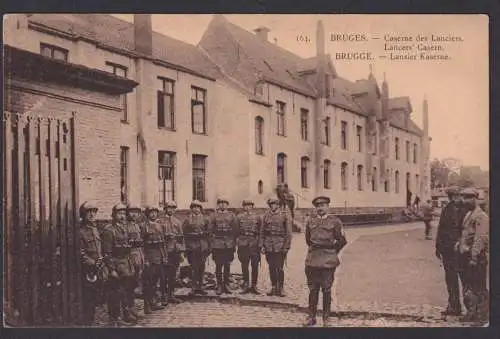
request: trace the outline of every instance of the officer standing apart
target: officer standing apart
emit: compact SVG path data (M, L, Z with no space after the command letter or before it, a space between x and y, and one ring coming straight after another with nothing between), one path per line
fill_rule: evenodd
M143 284L144 310L145 314L149 314L153 311L164 309L157 299L157 286L161 279L164 266L167 262L167 252L164 235L163 228L158 218L159 209L154 206L148 206L145 208L146 220L143 225L142 233L144 244L145 266L143 276Z
M261 217L252 211L254 204L251 200L243 200L242 205L244 211L238 215L238 237L237 242L238 248L237 252L238 258L241 263L244 283L243 284L242 294L252 293L253 294L260 294L257 289L257 285L259 265L261 258L261 250L263 246L261 235L262 221ZM251 287L249 283L249 264L251 264Z
M464 290L464 303L467 308L467 314L461 320L467 322L488 322L488 289L487 278L489 235L489 217L480 207L477 202L478 197L478 193L475 189L467 188L462 191L463 203L468 213L464 217L462 233L457 246L463 264L464 276L463 284Z
M127 207L129 242L131 246L131 256L135 274L131 284L127 293L128 299L129 297L128 304L129 310L132 315L137 318L141 318L135 307L135 290L137 287L142 285L142 276L144 268L144 257L142 233L141 224L139 220L141 215L142 209L138 204L133 203L129 203Z
M421 215L423 222L424 220L425 228L425 239L428 240L432 240L432 238L430 234L431 232L431 224L433 216L433 210L430 199L429 201L428 199L427 202L421 205L420 210L421 208ZM418 208L416 204L416 208Z
M135 324L137 320L130 312L127 303L129 299L128 294L130 285L133 281L135 272L131 256L131 246L129 242L129 237L126 220L126 212L127 208L124 204L120 203L112 207L112 223L106 226L103 231L102 238L102 249L105 256L105 260L109 268L110 273L107 290L108 296L108 309L110 325L115 326L131 324ZM123 312L123 318L120 316Z
M208 230L208 223L202 212L202 206L200 202L195 199L190 205L190 213L183 223L183 232L186 250L187 259L192 269L192 290L190 291L190 295L194 295L198 294L203 295L207 295L207 292L203 288L203 282L206 260L210 253L210 233Z
M284 284L284 264L286 257L291 245L292 235L292 222L289 213L285 210L279 208L279 202L277 198L271 197L267 202L270 209L264 214L262 222L262 237L263 249L269 266L270 278L272 285L272 289L266 294L269 296L278 296L283 297L285 296L283 288Z
M340 263L338 255L341 250L347 243L346 237L342 227L342 222L336 217L327 211L330 200L328 197L320 196L315 198L312 202L316 210L306 224L306 242L308 246L308 250L305 262L305 271L309 292L309 313L304 326L312 326L316 324L316 315L319 298L319 292L321 287L323 298L323 326L329 326L328 321L331 309L331 303L332 295L331 291L334 280L334 276L336 268Z
M227 200L220 197L217 201L217 210L211 215L209 223L209 230L213 235L211 248L212 250L212 257L216 265L216 275L217 285L216 294L221 295L222 293L231 294L229 287L230 267L231 263L234 259L234 254L236 245L237 231L237 219L234 213L228 210L227 208L229 204Z
M103 269L103 258L101 248L101 238L96 226L96 216L98 209L97 205L85 201L81 206L79 212L82 220L79 232L83 277L84 277L82 294L83 310L83 324L88 325L94 324L95 318L95 310L97 302L97 296L100 288L102 287L104 276L99 274L99 271Z
M438 259L442 260L445 272L445 278L448 294L448 305L442 314L456 316L461 315L461 308L459 286L459 277L463 282L459 267L459 257L457 252L454 248L461 235L463 219L466 213L461 203L461 198L459 194L459 189L455 187L451 187L447 191L449 202L442 210L439 221L436 238L436 248L435 252Z
M164 207L165 209L165 220L163 225L164 229L163 229L165 238L168 257L165 275L166 289L162 285L162 293L167 293L167 303L180 303L179 299L175 298L174 292L175 290L177 270L178 270L182 257L182 253L185 249L184 240L181 222L173 215L178 205L173 201L166 203ZM165 301L165 296L163 296L162 301Z

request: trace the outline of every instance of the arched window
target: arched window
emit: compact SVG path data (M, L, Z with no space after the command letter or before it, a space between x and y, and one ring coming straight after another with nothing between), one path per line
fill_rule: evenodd
M258 182L258 193L259 195L263 194L263 182L264 181L260 180Z
M301 158L301 187L304 188L308 188L308 176L309 158L305 156Z
M279 153L277 156L277 179L278 183L285 183L286 179L286 154L282 153Z
M263 154L264 144L264 119L259 116L255 118L255 151L256 153L261 155Z
M331 165L331 161L327 159L325 160L324 161L324 187L325 189L329 189L331 188L330 179L330 173L331 173L330 169Z
M341 167L341 184L342 190L347 190L348 188L348 166L347 162L342 162Z
M399 171L396 171L395 174L395 192L398 193L399 193L400 189L400 176Z
M411 188L410 174L408 171L406 174L406 188L408 192L409 190L410 192Z
M372 191L375 192L378 190L378 185L377 168L375 167L373 168L372 179Z
M385 192L390 192L390 172L388 169L386 172L386 175L384 183L384 188Z
M420 181L419 174L416 174L415 177L415 194L418 195L419 195L420 187Z
M362 191L363 189L363 167L362 165L358 165L357 168L357 183L358 191Z

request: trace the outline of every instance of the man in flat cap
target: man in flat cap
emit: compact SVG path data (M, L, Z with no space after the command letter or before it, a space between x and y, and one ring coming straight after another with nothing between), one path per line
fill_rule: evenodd
M261 234L262 220L260 216L252 210L254 205L253 201L248 199L242 201L243 212L238 215L238 237L237 241L238 249L238 258L241 264L243 276L243 287L242 294L252 293L253 294L260 294L257 289L258 271L261 257L262 241ZM249 264L251 264L251 286L249 283Z
M463 264L464 276L463 284L464 292L464 303L467 309L467 314L460 319L465 322L477 322L481 323L488 322L489 297L487 275L489 244L489 217L480 207L477 202L478 196L478 192L472 188L466 188L461 193L463 199L463 203L467 211L463 221L463 227L461 236L456 246Z
M145 208L146 221L142 225L142 236L144 243L145 266L143 276L143 288L144 310L145 314L150 314L154 311L164 309L164 307L157 299L157 286L162 276L164 267L168 261L168 256L162 224L158 218L159 210L157 206L150 205Z
M131 256L131 246L129 242L129 235L127 227L126 214L127 206L121 203L117 203L112 209L112 223L105 226L102 236L102 248L104 255L104 259L109 268L110 273L107 287L108 299L108 313L111 326L117 326L131 324L135 324L138 320L131 314L128 303L129 299L127 296L128 288L133 280L135 275L134 267Z
M261 233L263 248L268 263L272 288L267 294L269 296L278 296L283 297L285 296L283 288L284 284L284 263L288 252L291 246L292 236L292 222L290 213L285 209L279 208L279 201L277 197L270 197L267 202L270 209L264 215L262 219L262 233Z
M184 221L182 226L185 244L187 258L192 270L192 290L190 291L190 295L194 295L198 294L205 295L208 293L203 289L203 283L206 261L210 253L210 241L211 235L208 228L208 222L202 212L202 206L200 202L195 199L190 205L191 210L188 216Z
M305 262L305 270L309 292L309 313L304 326L312 326L316 324L316 315L319 298L319 291L322 290L323 300L323 326L329 326L328 320L331 310L332 288L335 270L340 263L338 255L341 250L347 243L346 237L342 227L342 223L338 218L333 215L328 213L329 198L324 196L320 196L315 198L312 202L315 208L315 212L308 221L306 225L306 242L308 246L308 250Z
M229 284L230 270L231 263L234 259L234 254L236 245L237 231L237 219L235 214L228 210L228 200L220 197L217 201L217 207L214 213L210 216L209 225L209 230L213 236L211 248L212 250L212 256L216 265L216 275L217 285L216 294L220 295L223 293L230 294Z
M183 232L181 223L174 215L177 205L175 201L170 201L165 203L164 207L165 211L165 219L163 227L168 255L168 259L163 280L162 293L162 303L180 303L180 300L176 298L174 294L176 282L176 274L182 258L182 253L185 249ZM167 296L165 299L165 292Z
M448 294L448 304L446 308L442 313L444 315L452 315L456 316L461 314L461 308L459 286L459 278L461 279L459 267L459 258L457 252L453 249L459 239L461 234L463 220L466 212L461 202L461 198L458 187L450 187L447 191L449 202L443 209L440 216L437 232L436 240L435 253L438 259L442 260L445 273L445 278Z

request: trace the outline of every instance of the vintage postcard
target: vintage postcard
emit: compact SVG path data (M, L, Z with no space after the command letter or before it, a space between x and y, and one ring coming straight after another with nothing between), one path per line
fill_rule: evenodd
M5 96L3 122L4 325L10 327L454 327L489 326L489 83L488 17L484 15L306 15L12 14L4 16Z

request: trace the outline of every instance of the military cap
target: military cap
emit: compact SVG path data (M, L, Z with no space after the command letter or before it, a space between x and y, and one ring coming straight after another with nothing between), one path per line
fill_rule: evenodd
M460 195L465 196L472 196L477 198L478 196L478 191L473 188L464 188L460 193Z
M273 203L279 204L277 203L279 203L279 199L276 197L271 197L267 200L267 204L270 205Z
M167 201L166 203L165 201L164 208L170 207L177 208L177 205L175 201Z
M157 206L153 205L146 205L145 208L145 213L147 213L154 210L157 211L159 211L159 208Z
M127 211L132 211L134 210L138 211L142 211L142 209L140 205L135 203L129 203L127 206Z
M192 207L197 206L201 208L203 207L200 201L196 200L193 200L190 205L190 208L194 208Z
M458 195L460 193L460 189L458 187L454 186L450 187L446 189L446 194L449 195Z
M224 203L230 204L229 203L229 201L227 199L223 198L218 198L217 200L217 204Z
M249 199L246 199L242 201L242 206L248 205L252 205L253 207L254 203L253 201Z
M312 204L315 206L317 206L319 204L324 203L329 204L331 199L325 196L318 196L312 200Z
M90 202L86 201L80 206L79 210L80 218L84 218L86 212L90 210L93 210L97 211L98 209L97 204L93 203L95 202Z
M118 211L124 210L125 211L127 210L127 206L121 202L117 204L112 207L112 213L114 213Z

